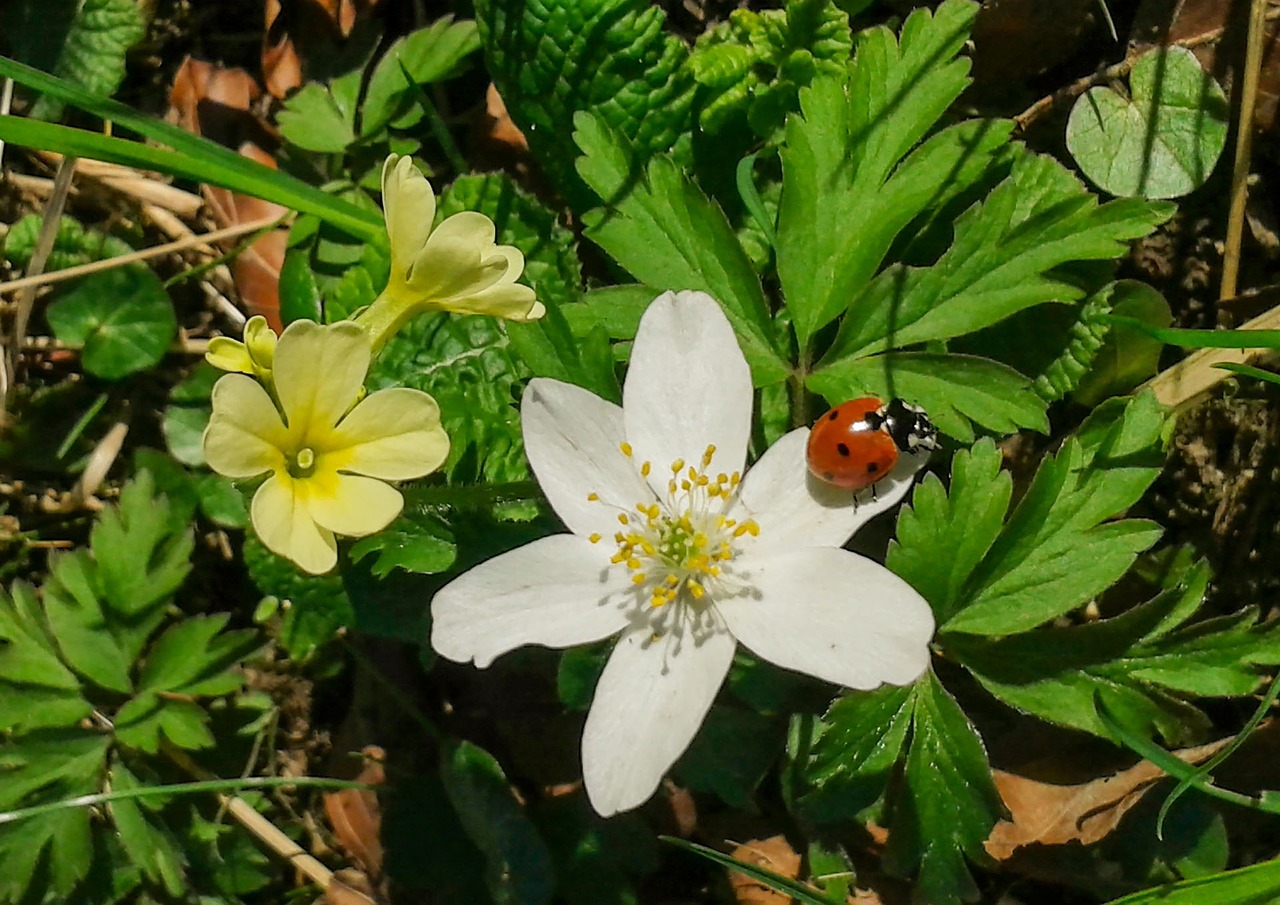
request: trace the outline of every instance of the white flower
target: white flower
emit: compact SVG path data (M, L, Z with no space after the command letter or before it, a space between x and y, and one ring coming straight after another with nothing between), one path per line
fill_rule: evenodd
M620 635L597 686L582 741L584 783L594 809L606 816L641 805L655 790L665 772L687 748L725 679L739 641L763 660L855 689L913 682L926 668L934 623L929 606L908 584L874 561L840 548L859 527L904 496L925 458L904 456L871 501L811 479L805 463L806 427L780 438L742 480L752 419L752 387L748 368L727 320L714 300L701 292L664 293L644 314L635 342L621 408L573 385L545 378L529 382L521 408L528 459L548 500L572 533L547 537L479 565L439 591L433 603L432 645L443 657L487 667L496 656L526 643L562 648Z

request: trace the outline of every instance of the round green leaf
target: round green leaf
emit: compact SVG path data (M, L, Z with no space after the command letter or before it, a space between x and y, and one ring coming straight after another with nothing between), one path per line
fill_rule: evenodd
M1121 197L1171 198L1187 194L1206 182L1225 146L1229 110L1224 93L1213 77L1203 70L1189 49L1174 47L1148 53L1136 62L1130 75L1131 100L1108 88L1096 87L1078 99L1070 114L1066 134L1067 147L1086 176L1102 190Z
M176 335L176 319L168 296L156 275L145 267L129 266L95 274L77 282L48 308L46 317L58 341L82 346L82 362L86 371L100 378L114 380L157 364Z

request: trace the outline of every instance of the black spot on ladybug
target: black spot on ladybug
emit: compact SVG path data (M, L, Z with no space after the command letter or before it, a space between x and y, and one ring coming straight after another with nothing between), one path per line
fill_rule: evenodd
M875 462L867 462L866 470L869 474L873 474L879 471L879 464Z
M833 421L837 420L839 417L839 412L833 409L828 415L828 420Z
M837 444L837 451L839 455L846 458L850 456L850 449L848 445L842 442Z

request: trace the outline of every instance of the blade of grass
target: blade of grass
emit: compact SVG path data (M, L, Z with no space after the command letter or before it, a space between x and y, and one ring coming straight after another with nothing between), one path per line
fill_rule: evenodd
M1112 901L1108 905L1272 905L1280 895L1280 858L1205 877L1192 879L1149 889Z
M716 850L671 836L662 835L658 837L663 841L699 855L732 870L739 872L771 888L787 895L806 905L831 905L830 901L821 896L817 891L806 885L751 863L740 861Z
M1253 366L1227 363L1223 363L1213 366L1219 369L1241 375L1273 383L1280 384L1280 375Z
M1211 348L1240 349L1257 348L1280 349L1280 330L1247 330L1241 329L1229 330L1161 328L1136 319L1120 316L1111 316L1112 323L1143 332L1168 344L1188 348Z

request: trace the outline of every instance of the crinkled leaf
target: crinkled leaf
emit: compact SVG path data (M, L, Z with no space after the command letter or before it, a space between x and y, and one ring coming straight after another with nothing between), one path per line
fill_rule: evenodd
M349 554L352 561L357 562L372 553L376 557L370 565L371 572L379 578L384 578L395 568L418 574L437 574L448 570L456 560L457 548L452 531L446 522L428 512L416 511L407 507L399 517L383 531L359 540L352 546Z
M1124 323L1118 323L1109 331L1087 370L1080 378L1073 391L1073 401L1092 406L1110 396L1127 393L1157 372L1164 345L1162 341L1141 330ZM1133 319L1157 328L1168 327L1172 318L1168 303L1158 291L1144 283L1125 279L1114 284L1110 297L1110 314Z
M879 274L850 304L835 342L818 367L819 371L849 357L866 356L885 349L958 336L995 323L1023 309L1049 302L1070 302L1083 297L1085 291L1054 269L1071 262L1115 259L1124 253L1130 240L1146 235L1173 212L1169 205L1129 198L1101 205L1051 158L1026 154L1017 160L1010 176L981 203L969 209L956 222L953 243L934 266L925 267L891 266Z
M970 122L947 128L916 147L968 83L968 60L955 57L967 38L978 5L960 0L948 0L935 11L917 10L904 23L900 40L882 26L859 34L853 71L846 76L820 76L800 94L801 114L788 118L782 152L783 186L778 228L778 275L802 345L847 307L877 270L898 233L946 192L957 191L981 177L1009 136L1010 124L1003 122Z
M1130 98L1108 87L1094 87L1076 100L1066 128L1066 146L1086 176L1103 191L1122 197L1173 198L1189 193L1207 181L1225 145L1230 114L1226 97L1215 79L1202 69L1190 48L1166 47L1147 53L1136 61L1130 74Z
M177 323L171 302L158 277L147 266L129 265L83 277L62 293L46 312L46 318L59 341L82 345L81 358L85 370L97 377L114 380L153 366L161 360L176 335Z
M16 739L8 739L0 749L0 811L98 792L110 740L105 734L90 733L77 729L36 732ZM18 902L42 863L46 866L41 875L47 885L43 891L65 901L87 873L92 856L90 812L87 808L60 809L20 822L0 825L0 901Z
M245 564L251 578L263 594L272 596L287 604L279 631L279 641L291 660L302 660L333 639L338 631L353 624L355 617L340 575L313 576L303 572L291 562L270 552L251 534L246 536L243 551Z
M478 0L476 18L488 68L513 119L525 134L535 157L577 210L585 210L595 201L575 173L573 163L578 154L573 137L576 113L587 110L632 141L640 160L671 149L691 127L695 83L686 62L690 51L681 39L665 32L663 10L644 0L559 0L555 3L511 3L506 0Z
M113 94L125 76L126 52L144 37L145 27L142 10L133 0L15 0L0 15L0 35L3 39L4 51L27 63L64 78L76 86L102 96ZM31 116L52 121L60 117L63 107L60 101L43 96L33 106Z
M32 587L20 582L14 584L8 596L0 589L0 683L6 690L0 697L0 732L29 732L36 729L73 725L91 711L92 705L82 697L79 680L63 663L54 640L45 625L43 609Z
M978 891L965 860L986 862L983 844L1005 808L994 784L983 743L959 705L930 671L911 688L912 723L910 748L905 763L904 787L895 799L891 813L892 831L885 857L886 866L895 873L915 876L916 895L934 905L946 905L976 899Z
M456 21L449 15L436 20L429 27L417 30L395 41L379 61L370 78L362 106L360 131L363 136L373 135L393 121L398 128L412 126L422 117L422 110L415 104L420 86L440 81L456 70L464 59L481 46L475 22L468 20Z
M601 119L583 113L575 121L575 138L584 155L577 161L580 174L605 202L606 207L585 214L586 235L642 282L659 290L703 290L719 300L735 329L757 386L765 386L786 378L788 367L775 346L771 321L759 279L721 209L668 157L654 157L645 169L627 142Z
M441 776L446 794L469 838L484 855L486 862L485 881L493 901L519 905L536 905L552 901L554 886L550 854L533 824L511 792L509 783L496 759L479 747L462 740L445 746L441 754Z
M974 435L971 421L1002 435L1025 427L1048 432L1046 404L1035 392L1030 380L1005 364L976 356L925 352L904 352L845 359L810 376L806 385L835 403L867 394L885 398L901 397L924 407L939 430L963 442L971 442Z
M116 237L92 230L87 230L73 218L64 216L60 221L45 269L49 272L125 254L132 251L129 245ZM40 215L32 214L24 217L12 226L4 238L3 248L5 256L15 267L26 268L31 260L43 220Z

